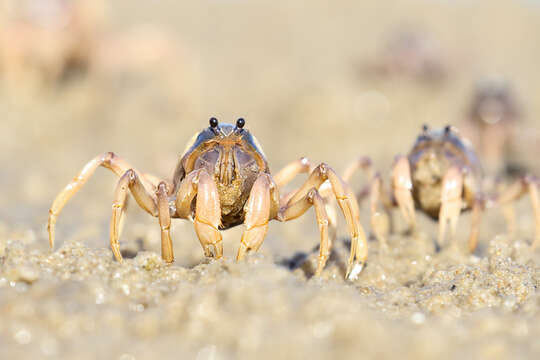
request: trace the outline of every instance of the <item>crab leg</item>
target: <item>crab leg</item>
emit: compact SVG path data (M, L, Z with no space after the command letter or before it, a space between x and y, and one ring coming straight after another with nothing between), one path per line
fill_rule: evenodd
M327 198L326 198L319 192L323 200L324 205L328 220L328 227L330 247L331 247L337 237L337 213L335 208L336 207L329 203Z
M350 164L346 169L343 174L343 181L349 182L352 177L356 171L361 169L367 173L368 178L372 178L374 175L374 171L372 167L372 160L368 157L361 157Z
M373 179L375 175L375 171L373 168L371 158L362 156L348 165L343 174L342 180L346 183L349 184L354 174L359 170L363 170L366 174L369 184L363 187L357 194L357 200L360 204L367 196L369 196ZM326 192L321 192L321 193L325 199L327 196Z
M472 215L471 220L472 218L471 232L469 238L469 250L472 254L474 252L477 246L478 240L481 217L483 212L484 204L483 200L476 198L474 201L472 209Z
M137 202L142 208L153 216L157 216L158 214L155 198L146 190L140 179L134 170L130 169L124 173L118 182L114 194L114 199L112 207L112 213L110 229L110 241L112 250L117 261L122 262L122 257L119 245L119 234L123 218L127 195L129 188Z
M334 195L337 200L348 225L351 236L351 248L346 277L350 279L355 279L361 270L367 258L367 240L364 232L359 222L359 213L358 204L354 195L350 189L329 166L323 163L316 167L305 182L290 199L287 205L288 206L297 202L306 196L313 188L318 189L327 179L330 182Z
M133 168L128 163L117 156L113 152L109 152L97 156L87 163L83 168L63 190L58 194L49 210L48 228L50 247L54 247L56 219L65 205L69 200L88 180L91 177L98 167L102 166L111 170L118 176L122 175L128 170ZM144 186L152 187L152 183L149 183Z
M280 189L285 186L297 176L302 173L308 173L311 169L311 165L310 161L305 157L303 157L290 163L283 168L276 174L273 176L274 182ZM280 199L280 207L285 206L288 202L295 192L292 191L282 195Z
M303 157L288 164L275 175L273 176L275 184L280 188L287 185L296 176L302 173L306 173L312 171L312 166L308 158ZM328 196L332 195L331 185L327 182L318 188L319 194L323 199L328 217L328 222L330 245L337 236L337 218L335 209L329 202ZM284 208L297 191L291 191L281 196L279 203L279 208Z
M328 232L329 222L329 218L326 211L323 199L315 188L312 188L303 198L281 209L278 218L281 221L288 221L297 218L302 215L312 206L314 206L321 239L320 240L319 254L318 263L315 275L320 276L330 254L332 244L329 240Z
M509 203L518 199L527 192L529 193L535 219L536 233L535 239L531 246L534 248L540 245L540 203L538 191L538 182L530 176L524 176L508 188L502 195L497 198L497 203L504 206L509 204Z
M206 257L212 257L221 258L223 254L222 236L218 228L221 222L221 211L219 195L217 187L214 181L205 169L190 172L183 181L179 185L176 196L176 215L181 218L191 218L192 211L191 206L192 200L196 196L195 215L193 221L196 232Z
M158 185L162 180L156 176L153 175L148 173L143 173L142 176L142 178L152 184L156 189Z
M265 238L268 228L268 223L270 219L271 201L271 194L272 180L268 174L260 174L257 178L251 190L249 198L246 205L246 211L244 223L246 227L241 239L241 243L237 255L237 261L242 260L247 252L251 250L258 250Z
M286 185L299 174L309 172L311 167L310 162L305 156L301 158L296 160L288 164L277 173L273 177L275 184L280 188Z
M393 191L395 199L403 216L408 223L411 231L414 231L416 225L414 203L412 196L412 184L409 160L404 156L397 157L392 170L392 179Z
M359 202L363 201L365 197L369 196L370 202L370 221L371 227L377 239L383 247L387 247L386 238L389 232L389 205L390 202L387 198L382 185L382 180L380 174L373 169L372 160L368 157L360 157L360 158L351 163L346 169L343 175L343 180L348 183L356 171L361 170L365 172L370 182L356 195ZM384 213L377 210L377 208L380 201L383 201Z
M382 199L384 211L382 212L378 210L378 205L384 195L383 193L382 180L380 174L377 173L374 177L371 183L369 192L370 196L370 223L376 238L380 243L383 248L387 248L387 241L386 239L389 232L390 224L390 217L389 210L384 199Z
M450 222L451 237L454 238L456 232L458 219L461 211L462 205L463 175L457 167L451 167L445 175L442 182L441 205L439 215L439 240L438 238L439 246L443 244L445 235L447 222Z
M170 232L171 218L169 205L168 198L168 191L167 186L165 182L160 182L156 191L157 201L158 217L161 230L161 250L162 258L165 262L170 263L174 261L174 257L173 248Z

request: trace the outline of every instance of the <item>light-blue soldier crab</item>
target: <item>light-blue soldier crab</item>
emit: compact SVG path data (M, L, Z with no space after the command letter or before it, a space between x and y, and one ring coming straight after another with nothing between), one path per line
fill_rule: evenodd
M367 259L367 242L359 220L358 204L354 194L346 183L327 165L323 163L313 168L305 157L291 163L272 177L264 152L255 137L245 128L245 119L238 119L236 125L220 124L216 118L211 118L208 127L196 134L189 143L179 161L171 181L163 181L154 176L140 172L112 152L105 153L92 159L55 199L50 209L48 225L50 245L54 247L56 218L68 200L79 190L100 166L110 169L120 178L114 193L110 231L110 244L116 260L122 261L119 242L119 230L128 192L132 194L139 206L153 216L158 218L161 230L161 253L164 260L169 263L174 261L173 248L170 233L171 218L189 219L193 222L195 230L204 251L205 256L219 258L223 256L222 236L220 231L242 224L246 227L241 239L236 259L242 260L248 251L259 249L265 237L270 220L288 221L303 215L310 207L314 207L320 234L320 248L315 275L320 275L328 259L333 241L328 235L330 225L325 202L319 191L323 183L329 184L347 222L351 238L350 256L346 273L346 278L355 278L361 270ZM299 174L310 172L308 179L296 190L281 197L278 190Z
M370 197L371 228L384 248L389 227L388 215L392 207L398 206L411 231L416 228L415 207L439 223L438 244L443 245L447 224L450 224L451 238L455 235L458 219L461 212L472 210L472 225L468 243L469 251L473 252L477 248L481 215L484 209L496 206L502 206L507 218L509 231L513 231L514 226L512 213L508 206L525 194L529 192L533 209L536 228L536 237L531 246L536 247L540 245L540 205L538 193L538 180L531 175L523 176L498 194L486 195L482 188L482 168L474 151L467 140L461 137L456 128L447 125L444 129L430 129L425 124L421 133L407 156L397 156L392 169L390 191L384 189L381 175L373 169L369 158L363 157L352 163L345 172L343 179L348 182L356 170L361 169L367 171L371 179L369 184L360 194L360 198ZM379 209L382 202L383 212Z

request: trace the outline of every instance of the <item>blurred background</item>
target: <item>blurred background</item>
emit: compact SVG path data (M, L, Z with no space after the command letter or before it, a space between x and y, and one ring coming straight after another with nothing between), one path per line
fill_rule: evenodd
M451 124L468 130L479 148L483 122L472 115L479 89L502 93L502 105L492 101L485 112L495 108L495 120L486 123L505 123L503 133L513 136L489 162L489 172L502 173L509 160L534 173L540 168L535 156L538 152L540 64L540 3L535 1L488 1L400 0L335 2L316 0L295 2L228 0L204 0L195 2L122 0L115 1L3 0L1 12L0 57L0 218L11 226L35 229L46 247L45 227L48 209L54 197L88 160L100 153L113 150L137 168L164 178L170 176L187 142L213 116L231 124L239 117L246 118L247 127L261 142L273 172L300 156L307 156L315 163L326 161L340 173L349 162L362 155L370 156L386 177L395 155L409 151L423 123L435 127ZM116 177L102 168L69 204L58 219L58 243L70 238L84 238L98 246L106 246L111 203ZM311 248L318 237L314 220L309 217L297 229L289 224L272 225L266 248L290 255L290 249ZM159 250L157 223L132 204L128 215L124 243L139 237L147 238L150 249ZM195 262L203 256L190 224L172 234L181 264L186 247L193 248ZM235 251L240 232L235 229L225 234L229 253ZM283 234L306 232L310 235L305 243ZM353 186L358 189L365 180L358 176ZM514 109L509 115L502 110L507 105Z

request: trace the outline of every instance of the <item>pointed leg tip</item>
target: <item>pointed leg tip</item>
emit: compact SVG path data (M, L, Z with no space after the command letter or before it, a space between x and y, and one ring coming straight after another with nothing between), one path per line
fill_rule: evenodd
M119 248L117 251L113 250L113 254L115 259L118 263L123 264L124 260L122 255L121 254Z
M357 280L359 275L362 271L364 267L364 262L359 262L361 263L356 263L350 266L349 267L346 274L346 279L350 281L352 281Z
M316 278L320 278L323 272L326 262L323 264L318 264L316 269L313 275Z

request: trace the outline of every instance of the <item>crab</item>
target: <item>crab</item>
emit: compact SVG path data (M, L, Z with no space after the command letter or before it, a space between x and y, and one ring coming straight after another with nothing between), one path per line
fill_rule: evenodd
M222 258L223 252L221 231L244 223L245 227L236 258L241 261L249 250L257 251L263 242L271 219L283 222L300 217L313 205L320 233L320 247L315 275L320 275L330 254L332 242L328 235L331 225L326 208L325 198L319 192L320 186L330 187L346 220L351 238L350 256L345 278L352 279L357 277L367 260L367 241L359 220L358 203L350 187L324 162L313 168L308 159L302 158L292 162L272 177L264 152L255 137L245 127L245 119L239 118L234 125L224 123L220 124L216 118L210 118L209 126L193 136L180 158L171 180L161 180L155 176L140 172L112 152L102 154L89 161L75 178L57 195L49 211L48 228L50 247L54 248L56 220L67 201L81 188L100 166L110 169L119 177L114 196L110 229L110 244L116 261L123 262L119 241L119 231L128 193L132 194L139 206L151 215L158 218L161 231L161 254L164 261L170 263L174 261L173 249L170 231L171 218L187 219L193 222L195 230L206 257ZM296 190L281 196L279 190L299 174L310 172L308 179Z
M416 226L415 207L431 218L439 221L438 244L443 245L449 222L451 237L454 238L460 213L466 211L472 210L472 224L468 242L469 251L473 253L477 246L481 216L485 209L495 206L502 206L508 222L509 231L514 231L513 216L509 207L511 203L515 201L525 194L529 193L535 218L536 236L532 244L533 248L540 245L540 206L538 194L538 180L532 176L524 175L499 194L485 194L481 186L482 174L480 163L471 146L466 139L462 138L455 127L447 126L443 129L430 130L428 126L424 125L421 133L407 156L397 156L393 165L391 178L392 186L391 191L385 191L380 174L373 169L371 159L364 157L352 163L344 173L343 179L348 182L357 169L364 169L371 178L369 185L360 192L360 200L369 196L370 200L371 226L375 236L381 243L383 247L387 247L386 238L389 228L388 215L392 206L397 206L408 224L409 230L414 231ZM382 202L383 212L379 209Z
M489 175L499 175L503 173L516 173L519 167L514 164L507 164L509 152L515 144L511 144L516 137L517 124L521 119L521 108L509 83L503 80L495 78L482 81L478 83L469 105L464 126L467 134L478 147L479 153L482 157L484 168Z
M444 81L447 75L448 67L444 59L444 54L438 41L425 31L409 27L401 27L390 34L379 53L376 60L365 64L363 69L368 74L383 78L396 78L403 77L412 79L422 83L435 85L440 84Z
M87 1L44 0L39 2L24 0L7 0L0 7L3 11L0 16L0 21L3 26L0 36L0 49L1 75L13 85L18 85L24 81L39 84L52 84L65 79L68 75L86 71L90 65L90 59L95 48L95 43L99 26L103 20L102 9L104 4L100 1Z

